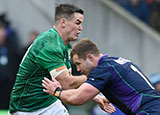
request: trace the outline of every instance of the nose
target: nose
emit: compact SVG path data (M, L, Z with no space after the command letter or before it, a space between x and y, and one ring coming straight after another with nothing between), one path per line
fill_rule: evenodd
M77 66L77 71L80 72L81 72L81 70L79 66Z
M82 24L79 26L79 30L82 30L83 29Z

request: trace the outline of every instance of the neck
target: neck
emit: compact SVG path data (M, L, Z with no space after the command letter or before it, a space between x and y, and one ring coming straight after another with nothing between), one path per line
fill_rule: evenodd
M57 25L56 27L54 24L54 27L57 31L61 37L65 45L68 45L69 42L66 37L65 33L64 33L62 28L61 28Z
M99 56L95 57L94 66L96 67L97 66L100 59L103 55L104 54L100 53Z

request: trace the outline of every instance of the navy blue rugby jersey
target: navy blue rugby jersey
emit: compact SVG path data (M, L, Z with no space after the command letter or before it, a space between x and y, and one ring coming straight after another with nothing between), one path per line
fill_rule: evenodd
M105 97L109 99L110 102L114 104L125 113L130 115L141 111L142 108L146 108L150 106L151 105L147 104L149 102L156 99L158 100L160 99L160 95L158 93L151 84L149 80L148 79L137 66L130 61L120 57L108 57L107 55L103 55L99 60L97 67L93 69L89 76L88 75L88 79L86 82L92 85L98 89L99 91L103 93Z

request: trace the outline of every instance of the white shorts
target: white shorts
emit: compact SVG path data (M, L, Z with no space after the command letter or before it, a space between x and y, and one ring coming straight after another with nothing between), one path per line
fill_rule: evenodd
M24 112L18 111L14 113L10 113L7 115L69 115L68 111L67 110L61 102L62 101L58 100L49 106L45 108L43 108L33 112Z

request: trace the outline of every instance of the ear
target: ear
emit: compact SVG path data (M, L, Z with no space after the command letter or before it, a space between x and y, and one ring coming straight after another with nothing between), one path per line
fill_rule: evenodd
M93 62L94 60L94 56L91 54L87 54L86 58L87 58L91 61Z
M62 28L65 28L66 19L65 18L61 18L60 20L60 24Z

